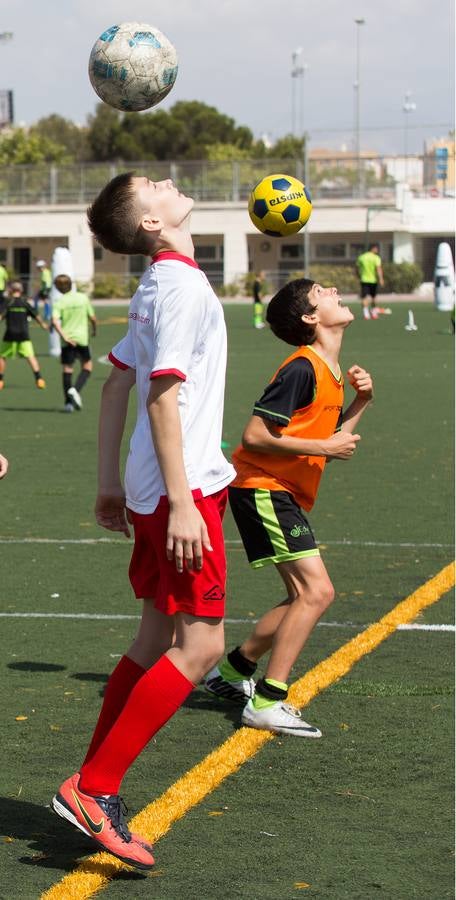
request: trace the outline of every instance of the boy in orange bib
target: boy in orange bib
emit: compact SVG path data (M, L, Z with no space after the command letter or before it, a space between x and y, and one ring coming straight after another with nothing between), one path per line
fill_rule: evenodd
M266 318L275 336L298 348L279 367L254 409L242 437L242 443L232 455L237 475L229 489L230 504L251 566L257 568L273 563L286 586L287 598L263 615L248 638L206 676L206 687L209 692L245 704L241 721L246 726L304 737L321 737L321 730L304 722L298 710L286 703L290 671L314 627L334 598L334 589L317 547L307 515L315 501L321 476L328 459L350 460L361 437L355 432L362 414L372 401L373 391L371 375L356 364L348 370L348 380L357 393L354 400L343 413L344 383L338 362L344 331L354 318L349 308L342 303L336 288L324 288L308 279L299 279L286 285L270 300ZM255 683L253 679L258 660L266 653L270 653L265 676Z

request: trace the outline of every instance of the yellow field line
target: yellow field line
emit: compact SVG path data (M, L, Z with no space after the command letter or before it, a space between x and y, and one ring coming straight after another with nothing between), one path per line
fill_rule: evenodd
M263 746L274 737L270 732L241 728L226 741L182 777L160 797L151 803L132 819L129 826L152 842L164 835L176 821L182 817ZM316 695L349 672L354 664L373 650L396 630L397 626L411 621L426 607L434 603L455 585L454 565L450 564L390 611L376 623L368 627L297 681L290 689L290 699L297 707L303 707ZM40 900L85 900L107 885L117 872L129 868L106 852L101 852L85 859L79 866L41 896Z

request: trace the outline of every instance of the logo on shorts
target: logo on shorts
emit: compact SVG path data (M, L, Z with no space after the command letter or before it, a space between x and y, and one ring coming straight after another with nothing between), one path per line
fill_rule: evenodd
M303 535L310 534L310 528L303 524L295 524L290 531L290 535L293 537L298 537Z
M207 591L205 593L202 598L207 601L220 601L224 599L225 594L219 585L216 584Z

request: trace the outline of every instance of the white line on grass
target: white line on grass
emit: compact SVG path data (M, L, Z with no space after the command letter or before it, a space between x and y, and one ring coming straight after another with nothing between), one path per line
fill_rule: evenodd
M81 613L69 613L53 612L49 613L39 612L0 612L0 617L5 618L42 618L88 620L107 620L111 621L124 620L140 620L140 615L123 614ZM398 625L398 630L444 631L455 632L456 625L446 624L413 624ZM321 621L317 623L317 627L351 628L355 629L365 627L363 623ZM225 618L225 624L255 624L258 620L254 618Z
M66 539L31 537L18 538L0 537L0 544L57 544L61 545L68 544L80 545L126 544L126 539L104 538ZM351 546L393 548L444 548L453 547L452 543L396 542L384 542L368 541L346 540L327 540L321 539L317 542L322 545L333 546ZM229 547L243 544L240 539L227 539L224 544Z

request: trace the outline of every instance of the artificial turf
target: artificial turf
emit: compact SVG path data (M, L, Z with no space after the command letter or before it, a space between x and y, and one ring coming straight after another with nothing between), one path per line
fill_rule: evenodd
M157 868L151 877L127 872L105 888L106 897L202 900L314 897L326 898L448 898L453 896L451 799L453 634L439 631L399 631L311 703L304 715L325 733L321 742L277 737L174 826L156 847ZM94 524L96 422L100 389L109 369L98 361L85 391L83 412L63 415L59 363L46 356L47 336L33 328L33 337L47 383L47 391L39 392L25 363L9 361L0 402L0 451L10 458L10 473L0 484L2 554L2 613L49 613L49 618L2 617L2 834L0 899L37 898L92 848L89 841L51 815L46 805L61 780L78 766L97 714L105 681L135 631L136 619L55 618L57 614L139 615L127 581L129 542L71 543L112 537ZM321 626L316 629L292 674L296 679L427 581L452 560L452 341L446 316L421 303L413 306L418 332L406 332L408 305L395 304L391 316L367 323L358 316L344 338L343 369L358 361L374 374L376 401L361 422L362 441L353 461L329 465L311 519L336 590L336 600ZM212 700L199 687L128 772L122 789L132 812L141 809L232 733L238 722L238 710ZM233 450L255 399L288 350L266 330L253 332L249 305L226 306L229 352L224 439ZM250 572L234 524L228 514L226 525L229 571L228 620L226 631L228 647L243 639L250 620L281 596L279 580L273 571ZM93 345L94 359L102 358L123 332L125 310L101 308L99 333ZM449 593L417 619L422 624L452 623L452 599Z

